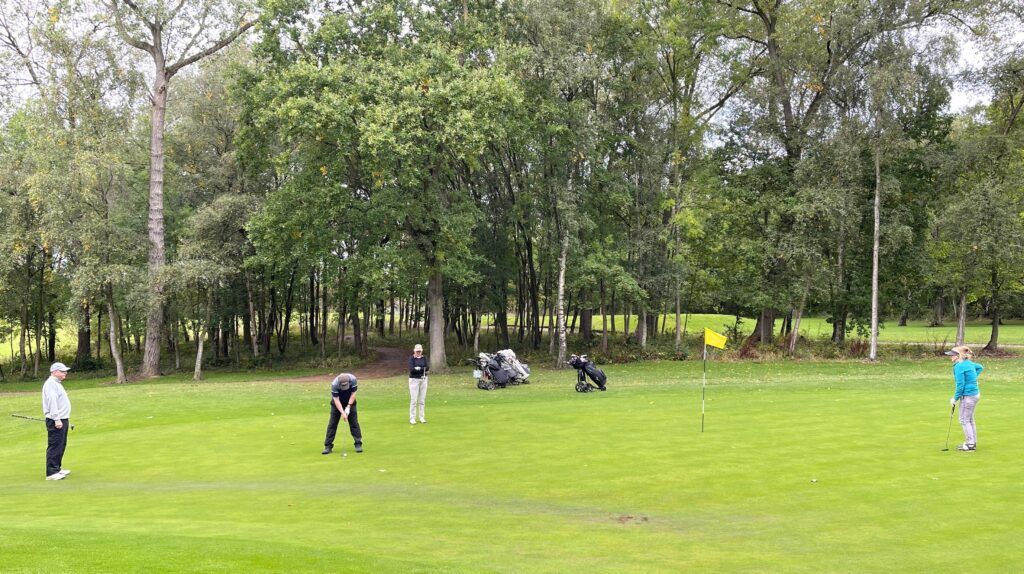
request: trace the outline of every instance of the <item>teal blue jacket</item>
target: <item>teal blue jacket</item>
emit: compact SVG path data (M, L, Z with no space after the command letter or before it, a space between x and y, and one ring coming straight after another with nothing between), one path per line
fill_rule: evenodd
M972 396L980 394L978 383L978 375L984 370L983 366L968 359L966 359L955 364L953 370L956 386L955 394L953 398L957 400L964 396Z

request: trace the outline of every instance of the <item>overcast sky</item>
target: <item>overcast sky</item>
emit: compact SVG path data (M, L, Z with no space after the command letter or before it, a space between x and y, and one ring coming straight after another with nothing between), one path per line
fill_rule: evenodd
M982 45L969 35L960 34L958 40L960 51L958 66L959 70L964 71L981 69L990 50L989 46ZM960 112L976 104L989 102L991 98L991 92L983 86L961 83L952 89L950 107L952 112ZM1019 52L1024 43L1024 30L1016 30L1006 42L1007 49L1015 49Z

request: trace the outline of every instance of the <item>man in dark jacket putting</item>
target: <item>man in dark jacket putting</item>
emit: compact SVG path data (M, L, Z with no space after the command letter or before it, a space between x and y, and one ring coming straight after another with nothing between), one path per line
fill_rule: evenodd
M331 407L329 423L327 427L323 455L329 455L333 449L335 437L340 418L348 422L349 428L354 441L355 452L359 453L363 452L361 430L358 422L356 401L357 379L353 374L343 373L333 379L331 386Z

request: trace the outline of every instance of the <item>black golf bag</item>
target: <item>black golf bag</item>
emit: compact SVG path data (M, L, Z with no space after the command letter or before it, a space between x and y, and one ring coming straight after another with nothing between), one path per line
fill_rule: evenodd
M606 391L606 387L607 377L604 372L588 359L586 355L570 355L569 363L577 372L577 377L576 392L590 392L594 390ZM592 382L598 384L595 386L588 381L588 376Z
M473 374L477 382L477 388L484 390L492 390L496 388L504 388L509 385L524 384L528 383L527 379L530 374L529 367L518 360L514 352L510 350L502 350L494 354L480 353L477 358L467 360L476 367Z

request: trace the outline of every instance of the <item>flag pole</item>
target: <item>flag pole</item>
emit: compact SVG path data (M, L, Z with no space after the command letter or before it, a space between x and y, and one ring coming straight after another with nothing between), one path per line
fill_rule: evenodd
M701 433L705 432L704 431L705 405L705 395L707 375L707 345L705 340L703 348L703 364L702 387L701 423Z

